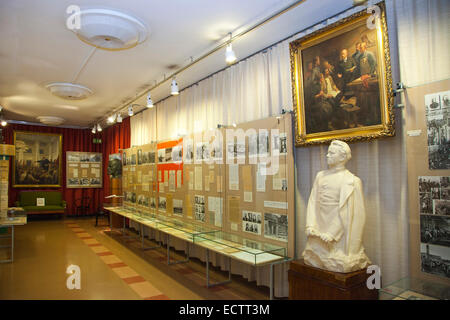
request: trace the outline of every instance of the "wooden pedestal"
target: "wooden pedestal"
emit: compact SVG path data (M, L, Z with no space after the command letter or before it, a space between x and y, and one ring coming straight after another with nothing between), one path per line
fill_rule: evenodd
M302 259L291 262L288 273L289 285L289 298L296 300L373 300L378 299L378 290L375 289L371 290L367 288L366 281L370 274L367 274L366 269L350 273L339 273L327 271L312 267L305 264Z

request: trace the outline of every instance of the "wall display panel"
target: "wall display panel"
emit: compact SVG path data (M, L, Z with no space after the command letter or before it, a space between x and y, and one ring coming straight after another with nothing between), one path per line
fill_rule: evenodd
M444 158L448 155L448 132L447 124L442 121L446 115L444 97L450 86L450 80L446 80L407 89L405 94L406 128L406 139L408 162L409 197L410 219L410 260L411 276L426 280L444 282L450 285L450 241L448 237L450 221L449 217L449 203L450 171Z
M137 166L137 148L131 148L122 150L123 172L122 176L123 196L123 200L124 206L129 207L135 207L137 202L137 194L136 196L137 188L137 172L136 174Z
M268 246L273 245L284 248L286 255L294 257L294 200L292 114L286 114L246 123L233 127L220 126L220 128L186 135L181 139L165 141L123 150L123 172L124 204L142 212L154 212L162 219L171 219L225 232L229 238L248 248L266 251Z
M450 169L450 150L449 146L450 140L450 91L444 91L425 95L424 99L425 101L425 109L426 115L428 152L429 168L431 170L444 169Z
M68 151L66 154L66 188L103 188L103 176L102 153L80 152Z
M294 256L294 230L295 226L293 169L294 171L292 129L292 115L288 113L280 116L240 124L236 128L230 129L226 135L225 196L226 194L224 225L222 230L247 238L250 246L255 246L259 243L267 243L285 247L289 256ZM234 131L235 137L230 136Z
M155 199L156 193L156 144L154 143L135 148L137 156L136 169L135 173L136 177L136 191L137 199L136 206L142 213L154 213L156 209L156 203Z
M169 217L175 216L173 217L183 218L183 197L184 193L183 182L183 163L182 159L183 151L183 139L177 139L157 143L156 147L157 151L157 171L156 175L157 181L156 188L158 192L157 202L158 204L158 214Z
M146 145L123 150L123 171L122 182L124 193L124 203L125 205L145 214L153 213L157 213L157 175L156 168L157 162L156 151L157 153L156 143Z
M184 175L186 183L185 190L185 208L186 212L185 219L191 223L214 229L220 229L223 225L224 199L223 195L224 191L223 138L224 129L218 129L199 132L184 137L183 147L185 151L183 155L184 166L185 170Z

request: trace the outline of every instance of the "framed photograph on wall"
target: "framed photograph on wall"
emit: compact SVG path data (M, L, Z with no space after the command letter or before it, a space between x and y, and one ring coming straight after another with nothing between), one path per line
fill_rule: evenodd
M67 151L66 154L66 188L103 188L103 166L102 153L89 152ZM121 160L120 158L114 161L116 161L120 166ZM108 171L110 168L108 165Z
M394 122L392 85L388 36L385 15L384 3L379 3L372 13L361 11L313 33L290 43L291 72L295 120L295 138L296 146L302 146L325 143L335 139L351 142L391 136L395 135Z
M62 173L61 167L62 155L62 134L41 133L20 131L14 131L14 143L16 151L13 166L13 187L61 187Z

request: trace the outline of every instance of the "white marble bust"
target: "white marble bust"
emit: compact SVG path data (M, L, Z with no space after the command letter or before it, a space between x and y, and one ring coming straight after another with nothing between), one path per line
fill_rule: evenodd
M317 175L310 196L307 209L306 227L307 241L303 256L305 264L322 269L337 272L346 273L364 269L371 263L365 253L362 241L363 232L365 221L365 207L361 180L346 169L345 164L351 157L351 150L345 142L334 140L329 147L327 155L328 170L320 171Z

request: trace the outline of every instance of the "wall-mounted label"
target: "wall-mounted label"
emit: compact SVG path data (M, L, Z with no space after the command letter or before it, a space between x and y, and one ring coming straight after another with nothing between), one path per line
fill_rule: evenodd
M420 129L416 130L411 130L407 131L407 135L411 137L413 137L420 136L422 132L422 130Z
M288 209L288 203L286 202L267 201L264 201L264 207L274 208L283 209Z

